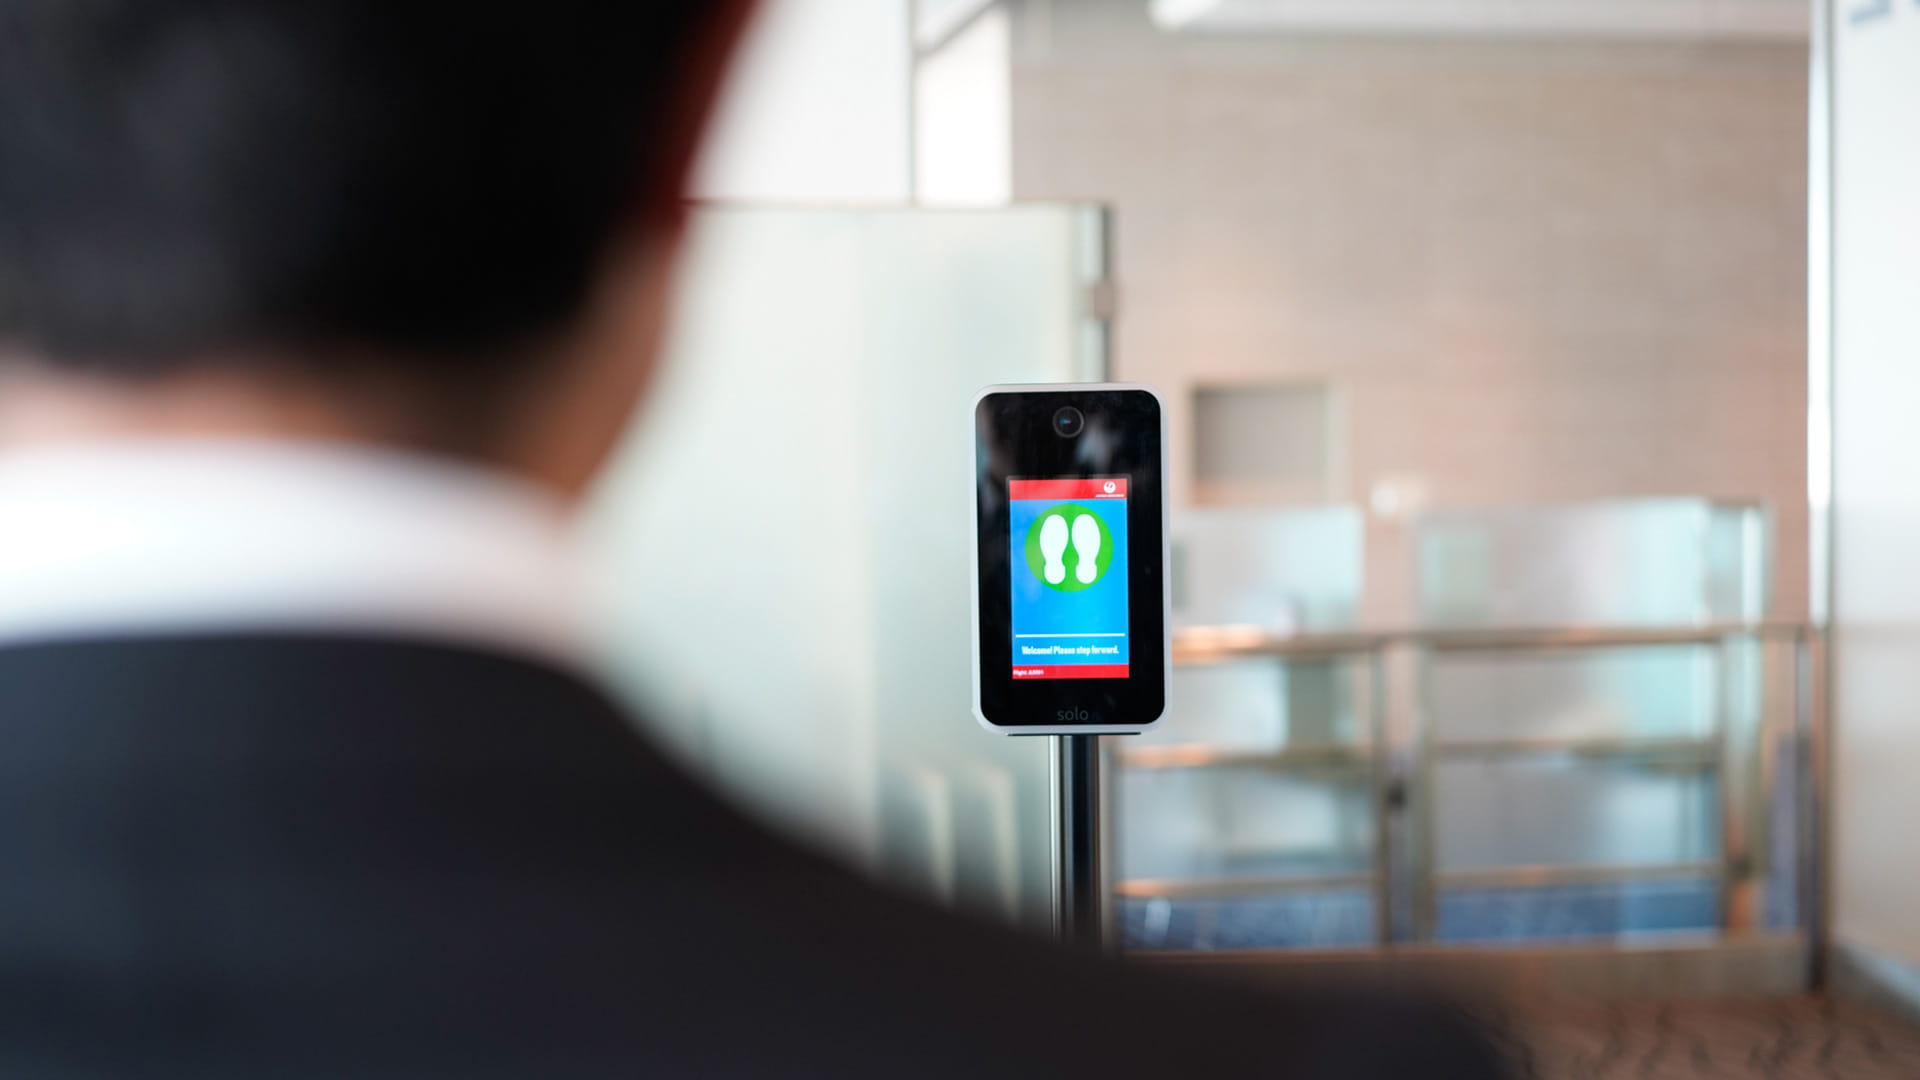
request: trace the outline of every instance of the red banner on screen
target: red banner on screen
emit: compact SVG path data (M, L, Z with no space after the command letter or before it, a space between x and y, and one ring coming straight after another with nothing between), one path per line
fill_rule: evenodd
M1124 664L1112 665L1016 665L1013 669L1013 678L1017 680L1036 679L1129 678L1129 666Z
M1123 477L1110 478L1078 479L1009 480L1010 497L1014 500L1043 500L1127 498L1128 480Z

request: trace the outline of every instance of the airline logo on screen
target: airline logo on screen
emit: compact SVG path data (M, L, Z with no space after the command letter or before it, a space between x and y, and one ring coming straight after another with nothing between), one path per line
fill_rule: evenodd
M1129 654L1127 543L1127 477L1009 480L1011 545L1015 554L1012 577L1012 670L1014 679L1128 678Z

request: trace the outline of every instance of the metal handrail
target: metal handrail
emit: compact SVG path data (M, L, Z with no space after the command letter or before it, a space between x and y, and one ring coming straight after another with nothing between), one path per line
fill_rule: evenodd
M1712 878L1722 873L1722 864L1718 859L1649 864L1546 864L1522 866L1450 869L1436 872L1435 877L1444 885L1454 888L1504 888Z
M1185 744L1128 748L1120 752L1119 761L1129 768L1155 769L1241 767L1283 770L1321 770L1371 767L1374 760L1371 747L1364 743L1334 743L1327 744L1290 745L1276 750L1251 751L1227 749L1201 744Z
M1659 864L1544 864L1501 867L1460 868L1437 871L1435 877L1446 887L1486 889L1714 878L1722 872L1720 860L1693 860ZM1114 890L1121 896L1140 899L1226 898L1373 886L1375 874L1365 869L1347 872L1254 875L1214 878L1134 879L1118 883Z
M1439 651L1506 651L1719 643L1739 637L1799 637L1812 633L1810 624L1789 619L1705 623L1690 626L1468 627L1405 628L1375 631L1276 633L1251 625L1194 626L1173 633L1173 653L1175 664L1201 664L1239 658L1278 657L1322 657L1371 653L1398 645L1411 645Z
M1323 891L1342 888L1369 888L1375 884L1375 875L1369 870L1345 872L1250 876L1225 878L1165 879L1136 879L1118 883L1114 889L1119 895L1138 899L1223 898L1270 895L1284 892Z
M1116 883L1119 895L1141 898L1226 897L1370 885L1375 890L1380 942L1407 940L1393 929L1394 898L1411 896L1412 940L1431 939L1440 888L1503 887L1716 877L1722 880L1722 927L1735 931L1752 925L1757 884L1767 859L1765 799L1773 789L1773 739L1785 735L1817 743L1824 722L1803 709L1806 656L1821 643L1817 628L1800 621L1758 620L1671 627L1437 628L1280 635L1252 626L1193 627L1176 633L1173 648L1175 665L1202 665L1244 659L1296 660L1353 657L1367 665L1369 734L1353 741L1242 750L1200 744L1130 747L1115 754L1126 767L1152 769L1246 767L1288 771L1371 771L1374 778L1378 838L1371 871L1186 880L1135 880ZM1714 731L1702 736L1543 737L1444 740L1424 721L1391 725L1386 721L1385 670L1394 655L1701 645L1726 649L1742 641L1788 644L1795 689L1782 701L1763 688L1753 731L1736 731L1723 701ZM1715 859L1643 865L1549 865L1468 869L1438 867L1432 832L1432 766L1442 759L1555 755L1701 770L1721 775L1723 849ZM1396 892L1390 821L1409 794L1408 895ZM1413 738L1403 757L1389 746L1389 731ZM1417 693L1412 716L1423 713Z
M1433 756L1455 758L1563 755L1590 758L1652 758L1668 762L1715 766L1720 749L1719 741L1711 737L1522 737L1433 741L1427 747ZM1196 743L1126 748L1117 757L1125 767L1143 769L1243 768L1301 771L1329 771L1372 766L1374 758L1373 748L1366 742L1289 745L1272 750L1239 750Z
M1510 738L1435 740L1428 744L1429 753L1435 757L1472 758L1551 755L1590 758L1656 758L1666 762L1677 761L1717 765L1721 746L1718 738L1661 737L1518 737Z

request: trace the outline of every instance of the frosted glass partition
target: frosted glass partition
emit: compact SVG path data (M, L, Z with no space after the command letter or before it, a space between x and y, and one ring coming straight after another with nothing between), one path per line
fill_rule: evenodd
M1173 613L1176 626L1246 624L1281 633L1352 628L1357 617L1364 588L1365 520L1359 507L1339 505L1312 508L1182 507L1173 516Z
M1363 518L1354 510L1202 509L1176 519L1175 609L1182 627L1166 724L1117 750L1118 927L1126 949L1345 947L1383 942L1611 939L1650 933L1741 933L1797 927L1800 813L1795 744L1805 639L1798 627L1766 620L1770 522L1762 507L1674 499L1442 510L1412 522L1416 625L1369 633L1353 625L1362 591Z
M1836 949L1855 969L1879 972L1878 981L1908 988L1902 996L1912 1003L1920 959L1920 860L1916 860L1912 822L1920 819L1920 724L1915 724L1914 703L1920 700L1920 577L1913 568L1920 547L1920 484L1914 483L1920 440L1915 404L1920 401L1920 259L1920 140L1914 137L1920 110L1920 10L1907 3L1827 3L1817 70L1823 98L1815 107L1816 129L1817 179L1831 179L1830 201L1812 206L1817 272L1828 255L1827 278L1815 277L1813 353L1810 375L1817 411L1822 389L1831 394L1831 415L1815 414L1810 471L1816 521L1831 496L1833 712L1833 936ZM1821 332L1822 309L1830 298L1831 337ZM1825 468L1831 453L1831 491Z
M1664 642L1577 647L1523 638L1498 648L1428 649L1419 657L1431 815L1429 865L1437 877L1435 936L1445 940L1575 937L1654 930L1709 930L1722 924L1725 879L1746 873L1744 862L1728 871L1728 799L1743 818L1754 813L1763 724L1764 647L1755 633L1736 633ZM1674 498L1443 511L1416 522L1418 608L1427 626L1567 631L1648 630L1752 624L1766 616L1771 524L1762 507ZM1487 872L1522 869L1529 874L1590 874L1592 881L1532 882L1524 888ZM1776 662L1774 683L1789 666Z
M1721 663L1725 645L1684 644L1589 650L1516 650L1456 653L1430 659L1426 672L1426 713L1433 735L1442 739L1479 740L1506 738L1588 739L1650 737L1705 739L1713 734L1722 713L1726 679Z
M1413 525L1419 572L1417 602L1421 625L1523 627L1680 625L1757 619L1766 612L1769 555L1767 514L1758 506L1675 498L1445 510L1426 513Z
M1105 331L1088 301L1105 265L1101 214L1083 206L1049 205L961 211L715 207L699 211L667 366L655 401L600 493L588 526L611 671L681 754L771 819L835 846L893 876L1015 919L1044 924L1049 916L1049 773L1044 742L990 737L970 717L970 397L986 383L1092 380L1103 375Z
M1129 769L1121 772L1118 823L1121 836L1120 872L1124 880L1196 880L1265 878L1304 874L1365 873L1370 870L1374 841L1371 782L1363 765L1316 775L1285 774L1259 765L1206 769Z
M1298 659L1283 663L1260 658L1213 664L1175 667L1169 689L1169 708L1164 722L1152 732L1125 740L1127 747L1199 743L1218 750L1247 753L1277 751L1285 748L1364 743L1368 738L1364 686L1372 671L1363 658Z
M1436 866L1442 871L1542 865L1552 866L1657 865L1704 862L1720 856L1715 777L1687 764L1654 763L1590 764L1556 760L1444 760L1434 765L1435 801L1440 810L1435 824Z
M1236 625L1279 634L1353 629L1364 588L1365 521L1359 507L1339 505L1297 508L1239 507L1182 507L1172 519L1172 613L1175 627ZM1358 689L1368 673L1347 660L1297 662L1279 666L1264 661L1177 668L1170 683L1168 721L1136 742L1141 744L1196 743L1242 751L1276 750L1284 746L1364 741Z

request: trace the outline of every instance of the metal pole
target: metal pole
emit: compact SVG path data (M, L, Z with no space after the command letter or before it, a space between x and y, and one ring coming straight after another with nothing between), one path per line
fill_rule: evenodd
M1104 947L1100 862L1099 737L1090 735L1063 735L1054 737L1056 927L1061 941L1068 946L1098 951Z

